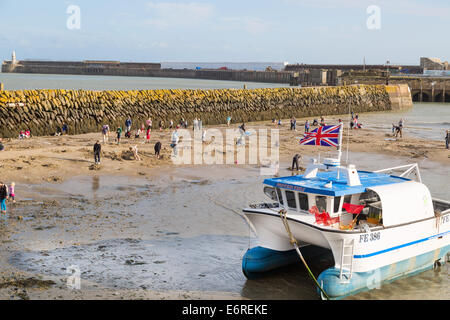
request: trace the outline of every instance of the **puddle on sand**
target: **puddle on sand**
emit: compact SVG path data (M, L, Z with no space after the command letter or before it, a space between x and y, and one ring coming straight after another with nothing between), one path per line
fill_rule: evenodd
M94 282L108 288L134 289L139 288L155 290L176 290L215 291L239 293L248 298L259 299L283 299L292 298L317 299L314 288L308 277L298 265L287 268L259 280L247 281L241 270L242 257L248 248L249 239L244 237L204 235L192 238L166 237L162 239L147 241L131 239L117 239L97 242L87 245L36 252L15 252L10 259L11 263L29 272L43 273L50 276L66 277L66 267L74 265L80 268L82 281ZM318 263L330 265L332 258L328 255ZM318 268L318 264L312 264L313 270Z

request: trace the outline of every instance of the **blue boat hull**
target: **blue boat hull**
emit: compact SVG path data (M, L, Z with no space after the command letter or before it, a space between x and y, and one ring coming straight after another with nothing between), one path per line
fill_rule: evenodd
M242 269L245 276L249 279L256 279L264 276L267 272L296 263L302 263L295 249L286 251L278 251L258 246L247 250L242 261ZM311 245L301 248L302 254L307 260L327 255L332 257L331 251L327 249L322 248Z
M317 279L329 297L333 299L340 299L361 292L373 289L384 283L388 283L401 278L414 275L433 268L436 258L436 251L432 251L427 253L367 272L353 272L349 282L347 283L342 283L339 277L340 273L340 269L334 268L330 268L322 272ZM439 249L438 258L442 260L445 264L446 254L450 252L450 245ZM319 295L321 290L317 289Z

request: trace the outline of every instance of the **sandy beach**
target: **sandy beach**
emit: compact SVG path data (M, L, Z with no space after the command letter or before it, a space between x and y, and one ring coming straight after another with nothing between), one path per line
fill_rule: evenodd
M79 135L75 135L36 137L29 139L4 139L5 151L0 152L1 170L1 179L6 182L13 181L19 183L61 182L73 176L83 175L114 174L137 176L145 176L151 168L167 167L174 166L170 157L172 150L169 146L172 132L168 129L161 131L153 129L150 142L146 144L144 138L122 138L120 144L116 143L114 131L110 135L109 142L103 145L101 132ZM446 149L444 142L414 138L408 135L408 130L406 126L402 138L394 138L390 130L383 131L370 129L351 130L349 135L349 131L345 128L343 138L343 151L358 152L380 153L389 156L403 156L416 161L424 159L445 163L450 163L450 152ZM303 155L314 155L334 151L326 147L299 146L298 137L302 136L304 119L297 119L297 131L289 130L289 119L282 121L282 126L274 125L270 122L255 122L246 124L247 129L280 129L280 162L289 162L296 153ZM102 165L94 168L93 146L97 140L102 141ZM154 145L157 140L162 143L161 159L157 159L154 153ZM128 148L137 145L142 161L136 161ZM326 117L327 122L331 124L344 116ZM221 130L225 136L226 125L206 127ZM234 124L229 128L237 128L238 124Z
M210 225L223 224L219 232L226 236L239 236L249 232L241 219L232 219L221 221L219 217L209 216L212 224L205 224L205 217L195 214L198 205L190 192L198 192L199 188L217 183L233 181L250 171L254 173L259 165L226 165L211 172L206 165L174 165L171 160L170 131L152 130L151 143L146 144L144 139L123 138L121 144L116 143L112 133L109 143L102 145L102 164L94 167L93 144L98 140L103 141L100 132L83 135L4 140L5 151L0 152L0 178L7 184L16 182L17 203L8 202L9 210L7 219L0 224L0 239L3 249L0 255L0 299L232 299L261 298L256 293L259 289L251 288L239 294L224 285L222 290L198 289L167 289L165 277L171 277L162 269L156 269L167 260L162 258L168 252L179 254L175 247L167 247L165 252L154 253L162 256L153 260L154 281L161 281L160 286L141 285L139 289L127 288L117 280L117 287L106 286L83 276L83 290L68 290L64 267L59 268L63 276L55 276L54 268L60 266L58 260L44 260L58 250L84 248L82 252L61 253L58 257L83 255L93 250L92 256L86 256L84 260L95 259L104 255L102 241L114 241L103 246L117 247L106 252L124 264L139 267L140 261L145 266L150 258L139 254L131 258L127 255L121 256L116 252L127 252L135 240L141 242L150 241L148 245L155 246L152 241L164 240L175 241L173 236L194 239L210 233ZM415 163L425 159L445 165L450 164L450 151L446 150L443 142L417 139L409 136L406 126L402 138L393 139L391 132L367 129L344 131L344 154L348 145L349 152L378 154L387 158L402 157ZM307 157L322 152L329 152L330 148L299 146L297 138L303 133L303 119L297 119L297 131L289 130L289 120L284 120L281 127L275 126L270 122L257 122L245 124L248 129L280 129L280 163L287 168L296 152L304 156L301 166L305 166ZM145 214L138 216L127 208L139 203L142 197L159 199L153 204L158 212L149 219ZM223 206L225 211L239 213L239 203L255 196L251 194L231 205L214 200L217 206ZM166 197L175 192L180 199L173 202L173 209L167 209L175 216L170 219L162 211L172 201ZM157 160L153 150L155 141L162 141L162 158ZM134 160L128 147L138 145L141 161ZM36 270L18 267L27 261L39 262ZM192 207L192 214L186 215L175 213L179 208ZM238 260L245 239L239 239L236 244ZM328 123L336 123L339 116L325 118ZM214 127L223 131L228 128L224 125ZM217 235L217 243L222 243L221 235ZM205 278L205 273L199 272L198 278ZM312 285L306 290L308 294L314 290ZM83 189L87 180L90 189ZM250 184L252 178L250 173L247 178ZM119 238L126 242L115 243ZM108 270L114 268L112 261ZM106 186L103 190L99 185Z

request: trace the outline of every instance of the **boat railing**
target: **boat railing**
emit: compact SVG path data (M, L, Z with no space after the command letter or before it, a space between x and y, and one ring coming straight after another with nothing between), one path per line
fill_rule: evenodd
M406 165L405 165L394 167L373 171L376 173L386 173L391 172L402 169L406 169L398 176L402 177L406 177L410 175L412 173L414 173L416 177L418 182L422 183L419 167L417 163Z

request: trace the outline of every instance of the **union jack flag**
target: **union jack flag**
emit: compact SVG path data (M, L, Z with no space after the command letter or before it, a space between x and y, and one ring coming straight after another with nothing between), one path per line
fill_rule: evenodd
M322 126L313 130L313 131L304 134L304 138L299 141L300 145L316 145L334 147L338 147L339 143L339 132L342 125L335 125L331 126Z

